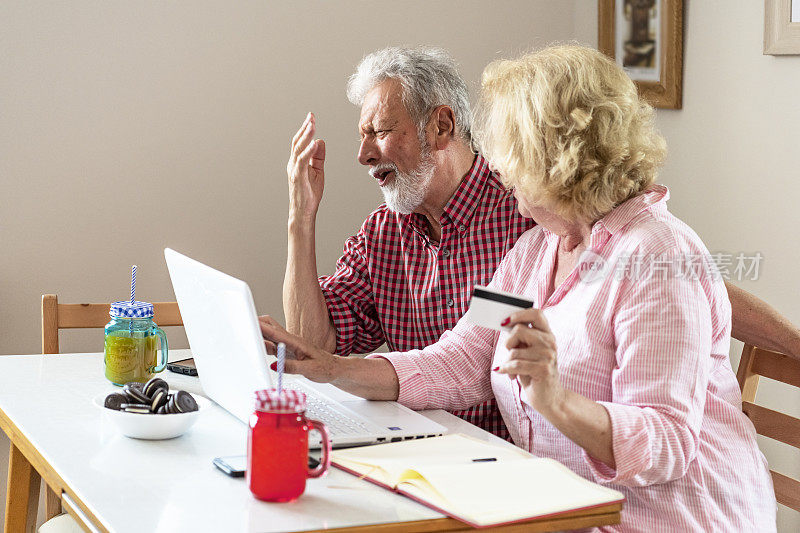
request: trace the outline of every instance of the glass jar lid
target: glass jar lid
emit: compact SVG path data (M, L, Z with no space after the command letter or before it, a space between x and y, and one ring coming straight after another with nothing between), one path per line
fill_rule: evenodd
M109 313L111 317L118 318L151 318L154 314L153 304L148 302L134 301L118 301L111 304Z
M306 410L306 395L302 392L290 389L285 389L278 393L277 389L265 389L255 391L255 409L261 411L302 412Z

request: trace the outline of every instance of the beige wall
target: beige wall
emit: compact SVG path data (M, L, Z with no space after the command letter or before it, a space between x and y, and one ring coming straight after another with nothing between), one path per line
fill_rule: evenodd
M63 302L104 301L127 298L130 264L138 264L137 296L149 301L174 300L161 250L168 245L250 282L259 311L282 316L281 287L285 262L286 164L289 141L309 110L317 112L320 135L327 140L326 189L320 216L318 248L320 271L331 271L346 236L351 235L379 201L379 191L356 159L358 110L346 101L344 88L347 77L364 53L389 45L437 44L450 50L474 87L485 64L494 57L572 35L573 4L553 8L549 1L514 0L492 5L478 0L442 2L413 1L171 2L82 1L63 3L2 0L0 6L0 244L0 354L35 353L40 349L39 304L41 293L58 293ZM100 351L102 332L62 334L62 351ZM7 439L0 437L0 479L5 480ZM186 346L181 332L169 332L173 346ZM0 503L4 500L5 482L0 480Z
M285 258L286 166L287 142L309 109L317 112L320 134L328 141L327 193L320 215L318 254L321 271L330 270L345 239L379 201L379 193L355 160L357 111L344 98L344 81L363 53L390 44L436 44L450 49L474 90L483 66L493 58L561 39L596 43L596 2L484 1L451 2L170 2L0 2L0 242L5 252L0 258L0 353L34 353L39 350L38 299L43 292L57 292L63 301L103 301L126 298L130 264L139 264L138 296L152 301L173 299L161 250L169 245L251 282L259 310L281 316L280 293ZM658 111L658 123L671 148L662 181L672 188L671 209L692 225L714 251L764 253L762 278L743 285L800 323L800 306L792 289L800 252L792 241L797 201L800 58L762 56L763 3L753 0L687 2L683 111ZM97 332L62 336L63 351L98 351L102 336ZM764 442L769 461L786 472L800 474L800 459ZM800 399L772 386L765 401L799 406ZM781 529L800 530L798 518L781 511ZM5 439L0 440L0 480L5 479ZM178 332L170 334L174 346L186 345Z

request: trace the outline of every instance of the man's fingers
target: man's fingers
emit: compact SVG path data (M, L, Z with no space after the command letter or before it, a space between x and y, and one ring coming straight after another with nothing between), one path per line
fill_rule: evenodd
M301 126L292 139L291 146L292 152L296 144L303 133L307 128L310 122L312 115L311 113L308 113L304 121Z
M310 163L311 167L317 170L322 171L324 170L324 165L326 150L325 142L320 138L313 143L314 147L312 151L311 159Z
M304 153L306 153L308 148L309 144L313 138L315 130L313 123L309 123L307 127L303 133L294 147L292 153L292 157L297 161L299 161Z
M304 150L298 154L296 161L298 166L310 164L310 159L312 154L316 149L317 145L315 141L306 146Z

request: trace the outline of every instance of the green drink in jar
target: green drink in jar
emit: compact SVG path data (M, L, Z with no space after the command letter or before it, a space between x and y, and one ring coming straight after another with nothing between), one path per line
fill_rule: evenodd
M111 320L105 327L104 360L106 378L114 384L120 386L133 381L144 383L156 373L163 371L166 367L168 358L168 344L166 334L153 322L154 310L152 303L135 301L135 287L136 265L132 267L131 300L111 303L110 312ZM161 357L159 362L157 356L158 338L161 342Z

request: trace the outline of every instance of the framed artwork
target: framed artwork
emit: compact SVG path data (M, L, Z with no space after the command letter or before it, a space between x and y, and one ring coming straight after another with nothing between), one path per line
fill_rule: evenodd
M622 66L637 86L641 96L652 105L659 108L682 109L683 0L598 0L598 48Z
M764 52L765 55L800 55L800 0L765 0Z

